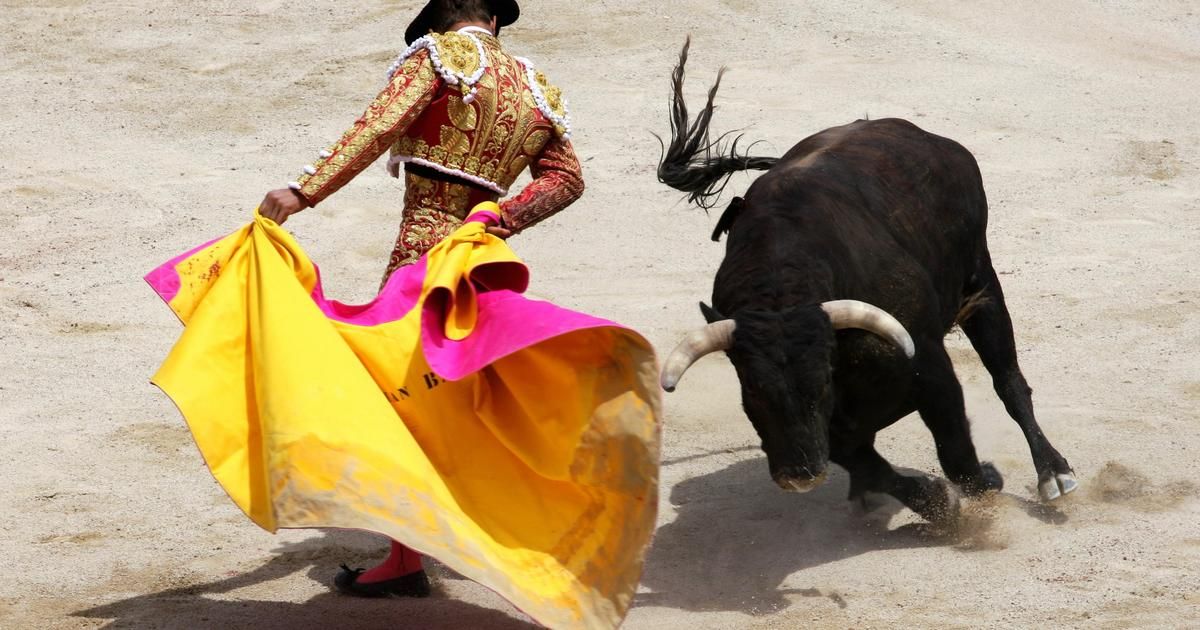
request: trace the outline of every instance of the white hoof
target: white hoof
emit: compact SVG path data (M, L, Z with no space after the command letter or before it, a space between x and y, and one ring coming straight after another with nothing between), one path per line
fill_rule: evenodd
M1057 476L1047 480L1039 485L1039 494L1044 501L1053 501L1061 497L1074 491L1078 488L1078 484L1073 474L1069 473L1055 475Z
M1039 493L1043 501L1052 501L1059 498L1061 496L1061 492L1058 486L1056 479L1052 478L1039 485Z
M1057 475L1056 479L1063 495L1069 494L1077 489L1078 484L1073 474L1068 473Z

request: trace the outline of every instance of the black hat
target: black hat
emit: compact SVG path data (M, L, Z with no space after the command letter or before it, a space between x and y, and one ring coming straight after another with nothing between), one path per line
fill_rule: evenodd
M405 32L405 42L410 45L415 41L429 32L432 27L431 23L440 0L429 0L407 28ZM517 0L486 0L491 13L497 17L497 28L507 26L517 21L520 12Z

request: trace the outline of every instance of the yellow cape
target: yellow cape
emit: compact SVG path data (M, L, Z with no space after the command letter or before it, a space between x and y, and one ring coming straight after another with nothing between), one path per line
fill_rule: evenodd
M483 224L472 220L428 253L423 269L402 270L370 307L347 307L323 300L316 268L284 229L256 215L254 223L168 263L146 277L186 325L182 336L152 380L178 404L211 471L235 503L263 529L333 527L366 529L386 534L494 590L549 627L613 628L621 623L634 595L656 516L660 413L654 353L642 336L611 323L568 324L564 331L500 357L453 381L431 369L422 340L422 312L445 327L431 334L449 347L483 333L483 321L501 321L505 304L540 315L504 319L544 324L579 315L509 293L504 300L487 301L489 270L523 268L504 242L485 233ZM406 299L416 302L406 311L396 309ZM425 308L432 293L440 306Z

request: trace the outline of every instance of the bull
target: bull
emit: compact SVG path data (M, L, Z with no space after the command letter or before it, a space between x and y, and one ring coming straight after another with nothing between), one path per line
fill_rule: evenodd
M887 493L927 520L940 521L957 515L959 490L969 496L1003 488L1003 478L992 464L979 461L971 436L962 391L944 344L944 337L956 324L964 332L992 378L995 391L1029 443L1041 497L1049 502L1077 489L1073 470L1043 433L1036 420L1029 387L1018 364L1011 320L986 242L987 204L978 164L964 146L899 119L860 120L808 136L779 158L748 156L724 135L710 141L709 130L720 73L696 119L690 121L682 90L689 43L685 44L672 76L671 133L658 167L658 179L706 209L712 208L735 171L765 170L723 210L711 238L726 236L726 251L715 277L711 307L700 303L707 325L689 334L668 357L661 372L661 387L672 392L688 367L706 354L724 350L737 373L744 411L759 435L772 480L787 491L807 491L823 481L831 461L849 472L851 500L870 492ZM933 436L941 469L958 490L940 478L899 474L874 448L875 434L916 410Z

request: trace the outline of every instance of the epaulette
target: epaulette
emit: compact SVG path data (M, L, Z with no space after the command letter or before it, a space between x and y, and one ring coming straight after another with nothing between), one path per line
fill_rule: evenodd
M430 59L435 70L447 84L460 86L465 104L472 102L476 91L475 85L481 79L488 65L487 58L483 43L469 32L448 32L444 33L432 33L416 40L401 54L388 71L389 81L405 61L419 50L424 49L429 52Z
M529 59L521 57L514 57L524 68L527 75L527 80L537 107L553 124L558 135L565 140L569 140L571 133L571 127L568 104L560 88L551 84L542 72L537 70Z

